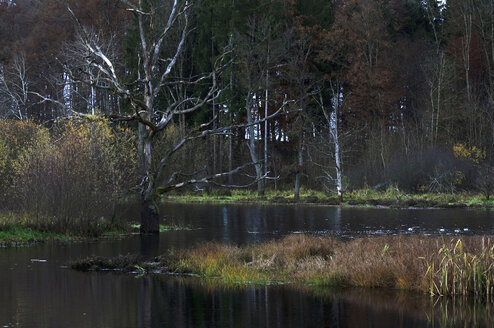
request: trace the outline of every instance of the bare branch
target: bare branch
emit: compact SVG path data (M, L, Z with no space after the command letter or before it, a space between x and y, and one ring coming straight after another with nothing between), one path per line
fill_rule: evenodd
M181 182L177 184L168 185L162 188L163 192L184 187L190 185L202 183L206 183L213 184L217 186L233 188L246 188L251 186L258 182L260 179L264 179L268 178L267 176L268 172L260 178L256 179L248 184L242 185L221 184L213 180L233 174L238 173L245 169L245 168L256 164L254 163L247 163L240 166L230 171L209 175L203 178L191 179ZM173 174L179 175L179 173L175 173Z

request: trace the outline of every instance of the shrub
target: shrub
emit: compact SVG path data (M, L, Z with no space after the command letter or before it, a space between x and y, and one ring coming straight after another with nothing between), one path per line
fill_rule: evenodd
M28 123L9 121L0 122L8 128L0 133L0 140L6 140L11 150L8 155L9 168L6 173L10 184L7 188L10 199L10 209L14 208L28 219L26 223L44 229L54 230L60 232L75 232L85 234L93 234L97 232L102 216L111 216L113 205L126 194L127 190L136 184L135 178L136 164L135 140L131 131L117 127L112 128L106 120L97 118L64 120L56 123L51 130ZM17 136L9 134L18 124L28 124L30 137L29 142L21 142Z

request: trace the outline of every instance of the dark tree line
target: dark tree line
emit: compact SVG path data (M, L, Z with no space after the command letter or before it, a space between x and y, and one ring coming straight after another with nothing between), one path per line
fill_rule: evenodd
M157 150L171 139L187 138L203 124L208 123L208 138L184 147L165 168L158 159L147 158L141 168L152 167L172 176L179 166L200 180L219 174L218 184L246 185L254 178L260 196L266 188L293 188L297 198L302 185L336 191L367 186L381 188L392 185L415 192L471 189L479 188L478 177L487 176L494 153L494 7L492 0L450 0L444 3L436 0L216 0L178 1L180 9L187 7L187 20L180 14L167 31L167 40L158 50L156 70L166 69L166 64L174 59L173 68L159 92L144 107L138 99L146 101L147 85L157 83L153 64L147 63L142 48L142 36L154 41L166 27L173 1L137 0L62 1L56 0L0 0L0 117L32 121L47 125L60 118L88 114L135 120L134 128L140 131L140 147L152 147ZM106 64L86 47L97 43L114 67L116 79L110 78L95 63ZM160 108L178 103L166 125L159 125L165 114L150 109L147 117L138 108ZM233 173L234 169L246 162L254 163L248 176ZM193 111L182 99L195 99ZM150 28L140 31L139 18ZM292 113L268 118L279 111ZM163 137L153 135L163 129ZM137 97L125 95L124 89Z

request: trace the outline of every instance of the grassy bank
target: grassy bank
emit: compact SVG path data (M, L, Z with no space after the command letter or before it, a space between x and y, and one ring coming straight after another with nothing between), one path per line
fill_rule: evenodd
M105 236L118 236L138 231L130 223L112 222L103 218L96 220L82 220L75 218L69 221L52 218L33 218L25 214L19 214L11 212L0 213L0 246L23 246L46 241L61 241L66 242L97 238Z
M258 245L240 247L211 243L182 251L172 251L150 262L133 257L121 257L113 259L89 258L74 262L72 267L79 270L92 270L117 268L143 272L149 271L163 271L186 274L194 274L228 284L235 283L262 284L281 283L293 283L316 286L387 288L418 291L434 295L466 295L471 294L487 296L492 295L494 286L494 238L474 237L449 238L418 236L394 236L363 238L346 241L330 236L321 237L302 235L292 235L282 239Z
M138 232L139 231L131 228L133 227L102 227L98 232L82 233L74 231L59 232L52 230L48 227L43 228L34 226L27 225L20 223L14 224L10 223L0 225L0 247L7 247L26 246L38 243L50 241L69 242L88 240L103 237L117 237L134 232Z
M65 241L71 240L73 237L66 235L53 232L42 231L20 226L10 224L0 227L0 246L6 247L7 246L18 246L27 245L38 242L50 240Z
M38 225L17 220L11 218L8 220L0 219L0 247L19 246L24 246L47 241L57 241L64 242L88 240L96 238L100 238L104 237L115 238L130 234L139 234L140 224L125 223L112 224L104 220L96 227L94 227L90 230L76 229L60 232L58 225L56 227L43 224ZM190 230L191 228L187 226L182 226L173 224L167 225L160 225L160 232L179 230Z
M295 201L291 190L284 191L276 190L267 190L264 198L258 198L256 192L248 190L238 190L213 192L209 194L205 193L185 193L168 195L165 200L170 201L184 203L245 203L268 204L293 204L297 203L351 206L387 206L391 207L448 208L462 208L466 207L481 208L494 208L494 198L487 200L482 194L468 193L429 193L413 194L404 192L394 188L389 188L384 191L377 191L373 189L365 189L357 190L345 193L341 203L335 195L313 190L302 190L299 202Z
M110 220L103 218L80 218L76 217L66 218L33 216L29 214L10 211L2 211L0 214L0 245L4 246L13 245L11 246L22 245L52 240L69 241L96 238L109 235L119 235L133 232L136 229L130 224L116 219Z

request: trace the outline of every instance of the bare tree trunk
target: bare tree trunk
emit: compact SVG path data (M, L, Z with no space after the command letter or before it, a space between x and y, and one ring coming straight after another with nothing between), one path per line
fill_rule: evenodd
M228 184L231 185L233 184L233 174L231 173L233 169L233 141L234 133L235 132L231 131L229 136L228 137L228 172L230 172L228 175ZM232 122L232 116L230 112L230 122Z
M92 115L95 115L96 99L96 87L94 83L95 80L94 75L90 67L89 69L88 69L91 81L90 90L90 99L89 103L90 109L89 109Z
M427 4L426 13L434 35L436 50L436 56L438 59L438 65L435 72L437 72L436 81L434 81L434 73L429 83L430 87L431 115L431 123L430 136L431 144L434 146L437 141L441 108L441 100L443 84L443 75L445 67L445 57L444 53L441 49L441 32L436 26L436 15L440 13L434 13L434 8ZM436 97L434 97L434 87L437 82Z
M252 93L249 91L247 96L246 103L247 120L249 125L248 129L249 137L249 148L251 159L254 164L256 175L257 183L258 197L264 197L264 186L262 165L259 161L256 149L255 131L256 125L253 124L254 121L252 115L252 110L251 106L252 100Z
M233 184L233 176L231 172L232 172L233 166L233 141L234 131L230 131L230 133L228 141L228 171L230 172L228 175L228 184L231 185ZM232 92L233 89L233 70L230 74L230 76L229 87ZM229 109L229 120L232 125L233 123L233 117L231 112ZM232 41L231 36L229 42L231 47L231 45Z
M212 136L213 150L213 170L212 174L216 174L217 170L217 143L216 136ZM213 127L216 128L217 128L216 116L216 105L214 99L213 100L212 104L213 108L213 116L214 120Z
M265 120L264 125L264 172L265 176L267 176L268 170L268 122L269 121ZM267 70L266 75L266 80L265 101L265 114L264 118L268 117L268 101L269 93L268 89L269 79L269 70Z
M342 96L340 87L337 83L334 85L332 85L332 90L331 112L328 112L325 108L321 92L319 95L320 99L319 104L322 110L327 123L330 136L334 145L334 151L333 156L335 163L334 167L336 174L336 189L339 201L343 201L343 185L342 158L341 154L342 150L341 143L341 139L339 133L339 122L338 113L342 105ZM333 178L330 179L334 180Z
M472 15L470 11L469 4L464 3L465 8L462 8L463 24L464 25L462 45L463 58L463 62L465 71L465 75L467 98L468 106L472 105L471 104L471 93L470 80L469 82L470 76L470 49L472 34Z
M298 165L296 174L295 178L294 199L295 201L299 201L300 197L301 177L303 168L304 160L303 155L305 148L305 132L303 128L302 128L300 132L300 137L298 155Z
M265 88L264 117L267 118L268 116L268 110L269 90L269 68L267 68L269 64L270 58L270 53L269 42L268 44L267 52L266 69L265 84ZM267 176L268 172L268 122L269 121L265 120L264 125L264 175ZM266 180L264 180L264 184L266 184Z
M141 195L141 202L140 206L141 222L140 233L159 233L159 214L156 202L156 185L157 181L153 181L151 172L152 168L152 163L151 150L152 144L151 133L148 127L141 123L138 123L138 145L139 167L139 173L142 180L141 184L142 188ZM153 101L149 93L146 87L144 99L148 110L143 116L143 119L150 120L153 106Z
M213 151L213 170L212 174L216 174L217 172L217 139L215 134L213 137L212 135ZM212 112L214 121L213 126L214 129L218 128L217 127L217 119L219 119L215 116L217 115L215 99L213 97L212 102ZM214 41L212 29L211 32L211 58L214 58L214 44L213 39ZM212 9L211 12L211 24L213 24L213 18ZM211 67L212 70L215 67Z
M142 191L140 197L141 233L159 233L159 216L155 201L155 193L154 182L150 180L151 160L151 141L148 137L148 132L146 128L143 124L139 123L138 132L138 145L139 167L139 171L142 181Z
M333 111L331 114L331 125L330 123L331 135L333 136L334 146L335 167L336 173L336 183L338 199L341 203L343 200L342 169L341 160L340 145L340 141L338 129L338 116L339 102L336 98L336 107L335 105Z

